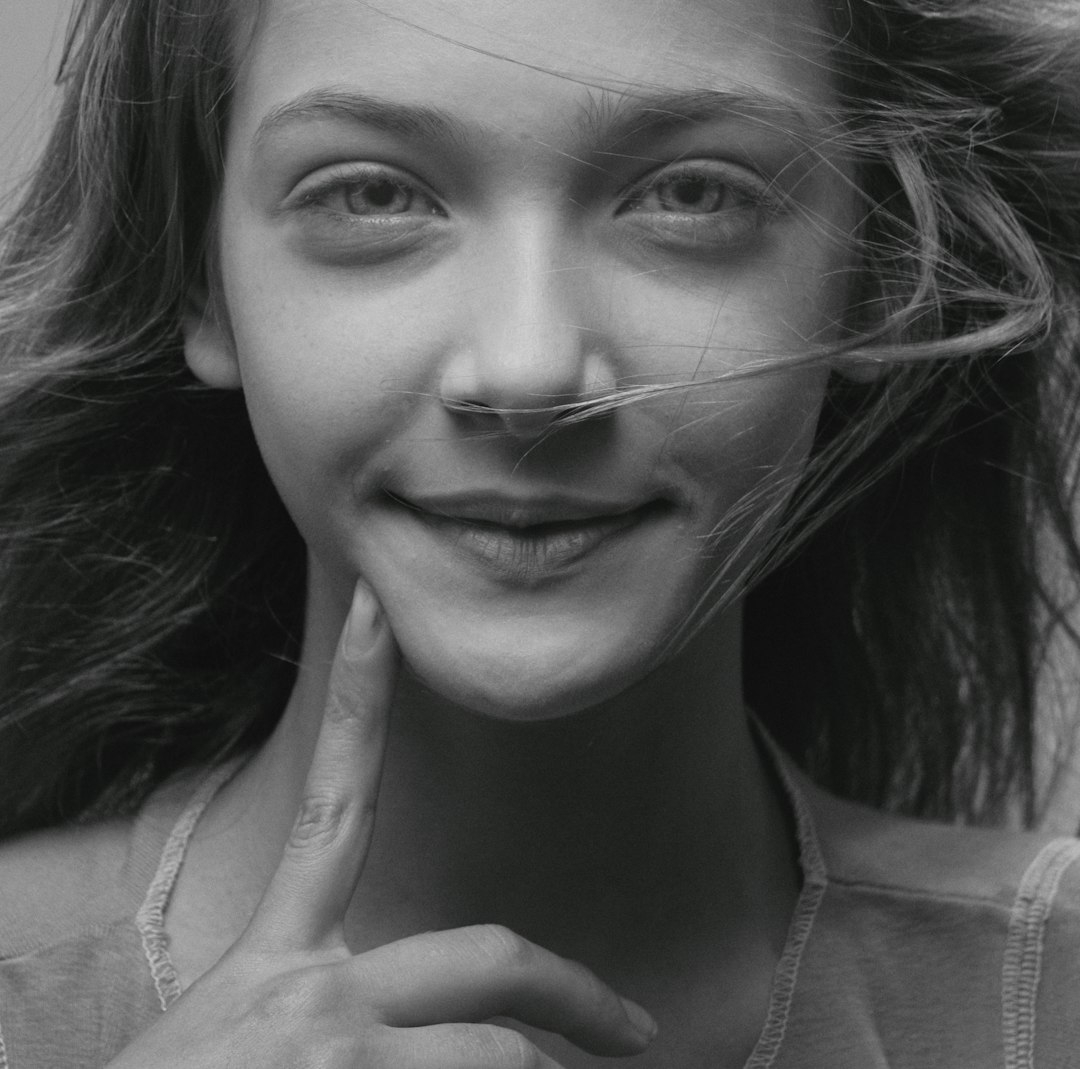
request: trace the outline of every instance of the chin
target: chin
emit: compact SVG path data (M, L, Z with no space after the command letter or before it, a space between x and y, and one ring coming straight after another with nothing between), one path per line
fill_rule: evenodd
M402 652L409 670L428 690L459 707L488 718L521 723L545 722L570 717L618 695L647 673L646 666L627 663L626 655L610 660L592 655L587 662L565 651L561 658L541 657L536 650L512 653L488 649L482 651L438 650L429 646L417 652L402 646Z

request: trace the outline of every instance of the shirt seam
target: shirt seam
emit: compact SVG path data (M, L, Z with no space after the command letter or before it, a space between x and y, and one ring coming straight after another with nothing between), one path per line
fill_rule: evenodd
M752 721L772 758L775 768L785 790L794 815L803 883L789 929L788 939L774 975L771 997L765 1024L744 1069L771 1069L782 1049L789 1021L803 956L828 885L828 878L811 808L790 772L784 753L759 723Z
M233 761L216 770L203 781L174 825L161 855L157 869L135 918L135 924L140 936L145 957L162 1013L181 995L181 987L177 971L169 953L169 939L164 927L164 918L196 824L214 795L239 767L239 761Z
M901 885L830 874L830 883L839 888L914 900L921 900L942 903L953 903L966 906L981 905L1009 913L1013 907L1011 902L1007 902L990 894L954 892L938 892L929 888L914 888Z
M1080 843L1072 839L1059 839L1047 844L1036 856L1028 867L1018 889L1011 913L1002 966L1002 1018L1005 1069L1034 1069L1037 999L1041 975L1045 936L1053 903L1065 872L1080 856Z

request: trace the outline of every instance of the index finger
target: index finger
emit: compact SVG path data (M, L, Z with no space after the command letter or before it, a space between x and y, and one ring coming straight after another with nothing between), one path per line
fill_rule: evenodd
M397 654L392 635L373 593L361 579L357 585L331 670L322 721L293 827L279 863L245 935L245 940L280 950L313 948L341 938L342 921L362 871L371 840L385 748L391 699L396 676Z

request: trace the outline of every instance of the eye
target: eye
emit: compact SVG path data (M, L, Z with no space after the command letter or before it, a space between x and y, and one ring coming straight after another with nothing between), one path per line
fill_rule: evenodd
M692 214L706 214L743 206L746 200L741 192L719 178L698 174L683 174L665 178L656 182L654 186L633 201L634 210L654 210Z
M715 160L692 160L670 165L653 172L624 194L616 214L658 231L677 240L682 239L695 244L728 244L746 237L762 226L780 205L765 179L745 168Z
M383 219L391 217L446 216L433 195L425 191L418 182L399 170L382 165L355 166L324 172L301 184L290 199L296 206L320 208L333 213L358 219Z

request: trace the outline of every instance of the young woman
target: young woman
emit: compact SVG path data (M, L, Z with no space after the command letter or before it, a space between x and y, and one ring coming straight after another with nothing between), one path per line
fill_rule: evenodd
M4 237L0 449L4 702L0 728L0 1067L586 1067L624 1056L645 1067L1067 1066L1079 1047L1080 845L912 818L987 820L1038 807L1031 738L1042 648L1064 626L1068 592L1039 571L1052 550L1080 574L1069 510L1080 352L1080 92L1074 72L1080 27L1072 4L1032 0L380 0L87 0L64 64L64 112Z

